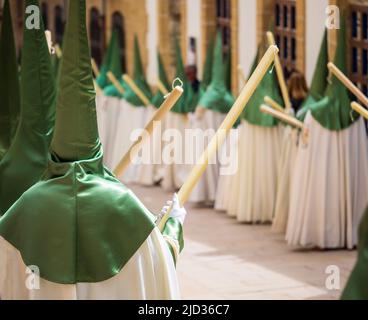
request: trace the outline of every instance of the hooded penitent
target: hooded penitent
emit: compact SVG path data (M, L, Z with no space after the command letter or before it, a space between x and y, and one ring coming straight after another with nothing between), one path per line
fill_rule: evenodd
M51 158L43 180L25 192L0 221L0 295L5 299L10 297L20 299L161 299L178 297L173 259L166 244L154 223L154 217L127 188L122 185L102 164L102 151L97 129L95 106L95 97L86 27L86 0L74 0L69 2L69 12L64 43L64 51L57 102L55 131L51 146ZM26 266L38 266L40 273L40 287L37 291L25 288ZM167 232L172 231L173 223Z
M52 136L54 126L55 110L55 84L51 64L49 51L44 32L43 26L39 29L30 29L24 28L24 43L22 53L21 82L21 114L19 126L16 135L8 152L0 162L0 216L4 214L17 199L30 187L34 184L39 181L47 166L48 160L49 148ZM27 0L26 5L38 5L37 0Z
M229 91L226 85L225 78L226 65L224 62L223 56L222 37L221 32L218 32L216 41L216 45L214 53L211 82L207 89L205 93L201 98L198 105L205 108L221 113L227 113L232 106L235 100L231 93Z
M308 97L304 103L302 109L298 112L297 116L300 120L304 121L306 115L311 105L313 105L316 101L320 100L324 97L328 83L328 74L329 72L327 67L328 59L328 51L327 34L327 30L325 30L324 36L322 41L321 46L319 53L317 62L314 73Z
M133 79L135 83L138 87L145 95L148 99L152 99L152 94L149 86L146 81L140 52L140 49L137 36L135 36L134 41L134 64ZM144 105L143 101L139 98L129 86L127 86L126 91L124 95L124 99L128 102L134 106L140 107Z
M96 82L98 86L102 89L104 89L107 85L111 84L110 83L107 77L107 73L110 69L111 59L113 52L113 48L116 44L118 40L117 37L117 33L112 31L112 35L108 46L101 65L100 70L100 75L97 77Z
M239 144L238 167L237 173L232 178L234 187L230 198L228 212L230 216L237 216L239 221L251 223L258 222L269 222L272 220L276 199L277 173L281 143L280 129L277 122L273 117L264 114L260 111L260 107L264 102L264 97L269 96L281 104L281 100L278 88L278 84L275 71L271 67L269 72L265 76L244 110L241 127L239 127ZM251 69L254 70L256 63Z
M361 222L359 229L358 259L358 260L347 283L346 287L343 292L342 299L347 300L368 300L368 275L367 271L368 267L368 210L366 210L364 216L363 220Z
M120 48L119 41L117 37L117 35L113 35L112 39L111 40L111 51L109 69L108 71L112 72L117 80L119 81L122 86L124 86L124 82L122 78L122 65L120 53ZM103 93L105 96L112 97L116 97L121 98L122 96L118 90L113 84L109 84L104 88ZM114 31L112 32L115 34L118 32Z
M203 72L202 80L200 86L200 98L205 93L207 89L211 82L212 76L213 63L214 53L213 55L214 49L214 42L212 38L207 48L206 58L204 67Z
M20 96L18 76L18 70L13 32L10 9L9 0L5 0L4 2L0 41L0 160L3 158L11 144L12 140L14 137L18 123L20 106Z
M162 59L162 58L159 52L158 51L157 57L158 61L158 65L159 79L166 89L166 90L170 91L170 85L167 77ZM154 107L159 108L164 101L164 97L163 93L158 90L155 96L153 97L151 102Z
M332 77L326 92L326 96L310 106L304 122L309 129L309 137L307 146L300 145L297 154L291 190L289 217L287 229L287 239L289 244L295 246L327 248L353 248L357 243L357 232L358 224L367 205L368 179L368 148L363 120L351 112L349 95L347 90L344 86L336 77ZM344 19L340 19L341 24L335 58L335 65L346 74L346 49Z
M226 81L225 72L226 66L224 62L223 56L222 35L219 31L216 38L216 45L213 54L213 64L211 82L206 91L200 99L198 106L205 109L197 119L192 120L192 129L196 130L197 141L206 141L206 137L212 137L220 126L234 102L234 98L226 86L225 79ZM220 155L221 151L214 157L200 181L191 194L190 201L194 202L209 203L213 203L215 199L219 175ZM198 160L204 150L201 146L194 145L193 150L194 157ZM197 116L201 109L197 109L198 111Z

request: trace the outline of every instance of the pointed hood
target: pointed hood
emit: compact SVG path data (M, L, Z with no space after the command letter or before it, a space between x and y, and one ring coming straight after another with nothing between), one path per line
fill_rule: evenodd
M7 151L15 134L18 123L20 109L20 95L18 75L18 68L16 56L16 52L14 38L10 9L9 0L4 0L3 19L1 28L0 43L0 161Z
M297 116L299 120L303 121L309 109L310 105L323 98L328 84L327 80L329 72L327 67L328 61L328 49L327 34L327 30L325 30L318 57L308 97L304 103L302 108L298 112Z
M279 91L278 87L278 83L275 70L271 65L269 72L268 71L258 87L252 97L249 101L243 113L242 118L254 125L262 126L267 127L271 127L277 125L278 121L273 117L269 115L265 114L260 111L260 107L264 102L264 97L268 96L277 102L282 105L282 100ZM260 51L260 47L259 47L256 58L253 64L251 73L256 69L257 64Z
M56 89L48 46L46 39L42 22L40 29L30 29L24 28L23 33L22 65L21 72L21 94L22 98L21 107L21 116L17 133L11 146L8 152L0 163L0 215L4 214L6 211L21 195L25 191L34 184L39 181L47 166L48 161L49 149L54 126L55 114L55 96ZM25 0L26 6L33 5L38 7L38 0Z
M231 93L232 85L232 56L231 49L228 50L230 51L226 54L225 63L225 84L229 92L230 91Z
M170 86L166 73L162 59L161 55L158 51L157 57L158 61L158 67L159 79L164 86L169 92L170 90ZM158 89L156 94L152 99L151 103L157 108L159 108L164 101L164 97L161 91L159 90Z
M200 100L199 102L199 106L213 110L222 113L227 113L230 109L235 101L232 95L228 90L225 83L225 68L223 56L223 52L222 37L221 32L218 32L216 40L216 45L214 53L212 73L212 77L211 83L207 90Z
M111 52L109 68L110 69L106 71L111 71L114 75L116 79L120 82L122 86L124 86L124 82L122 78L122 65L120 53L120 45L116 35L115 37L114 35L114 40L111 45ZM109 96L121 98L122 96L118 90L113 84L109 84L104 88L103 92L105 96ZM116 34L118 32L114 31L112 31Z
M97 77L96 82L101 89L104 89L107 85L111 84L110 83L107 77L107 73L110 69L111 61L113 52L113 48L116 47L116 43L118 42L117 36L117 32L114 30L112 33L108 46L103 59L102 64L100 68L100 75Z
M183 83L183 89L184 91L181 97L172 109L171 111L177 113L185 114L190 112L194 110L196 106L196 100L195 102L196 95L194 95L193 89L187 78L181 50L178 39L176 38L174 43L175 47L176 59L176 71L175 78L179 78Z
M135 83L142 91L148 99L152 99L152 93L149 86L146 81L143 69L143 65L140 52L140 49L137 36L135 34L134 41L134 64L133 79ZM131 88L127 86L126 92L123 97L130 103L135 106L140 107L145 105L138 96L134 92Z
M201 97L207 89L211 82L212 77L212 73L214 52L214 41L212 38L207 48L206 58L204 67L200 90L201 90Z
M310 109L314 118L324 127L332 131L339 131L347 128L359 118L356 113L353 119L351 115L350 100L348 89L333 75L331 81L326 90L326 96L321 100L310 106ZM334 62L337 67L344 73L347 74L346 61L346 36L345 21L343 17L341 20L341 29L337 31L339 32L338 41Z
M96 114L95 91L93 82L90 53L85 22L86 16L83 1L71 1L69 4L70 8L69 20L67 26L64 39L64 51L61 70L56 108L56 119L54 136L51 147L54 155L60 160L69 162L74 161L84 160L95 157L101 150L101 145L98 134Z
M52 156L41 181L26 191L0 220L0 236L19 251L25 265L37 265L41 271L41 278L59 284L94 283L110 279L117 275L142 245L155 227L154 217L129 190L120 183L102 164L102 154L97 132L91 64L86 31L86 0L69 0L69 11L64 42L64 54L60 78L60 91L57 104L56 131L52 146Z

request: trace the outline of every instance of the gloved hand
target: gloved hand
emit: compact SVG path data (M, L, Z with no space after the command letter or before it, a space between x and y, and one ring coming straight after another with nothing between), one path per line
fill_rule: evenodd
M180 207L179 199L177 194L175 193L172 201L167 201L166 205L162 208L159 218L160 222L162 218L166 214L171 207L172 207L172 209L170 213L170 218L172 218L177 219L183 226L187 213L187 212L184 207Z

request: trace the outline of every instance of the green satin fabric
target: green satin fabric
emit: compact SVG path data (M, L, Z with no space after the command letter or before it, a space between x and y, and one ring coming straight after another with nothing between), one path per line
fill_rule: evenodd
M323 98L327 88L328 84L327 80L329 73L327 66L328 61L328 52L327 33L326 29L324 35L321 45L314 73L312 80L311 86L308 97L299 111L297 117L299 120L304 121L306 115L310 109L310 106L314 104L318 100Z
M142 59L141 58L140 49L137 36L135 36L134 43L134 72L133 79L135 83L150 101L152 98L152 93L149 86L146 81L143 69ZM139 107L145 107L144 103L134 92L128 85L126 91L124 95L124 99L134 106Z
M9 0L5 0L3 10L3 19L1 28L0 43L0 160L5 156L10 146L15 135L19 120L20 106L20 95L18 75L18 67L16 57L16 53L13 30L10 11Z
M339 131L347 128L359 118L357 114L351 112L350 102L351 103L348 91L344 85L334 76L332 76L331 83L327 86L325 97L309 107L315 120L317 121L325 128L332 131ZM341 29L338 31L339 33L338 45L336 51L335 64L342 72L346 73L346 38L345 21L341 20Z
M110 84L105 87L103 91L104 96L111 97L123 98L123 96L113 84ZM126 91L127 88L125 87L127 87L123 79L120 79L119 82L121 85Z
M347 300L368 300L368 208L365 213L362 221L359 228L358 260L352 272L342 295L342 299Z
M242 118L254 125L266 127L272 127L277 125L278 121L273 117L269 115L265 114L260 111L260 107L264 102L264 97L268 96L277 102L282 105L282 100L279 91L278 86L278 82L276 77L276 73L272 65L269 70L266 74L246 106L244 112L243 110ZM251 74L255 69L257 64L259 51L258 49L257 57L252 67Z
M2 216L19 197L30 187L34 184L39 181L47 166L50 142L52 137L55 118L55 98L56 92L53 72L47 43L43 26L39 30L35 29L30 30L24 27L23 36L23 41L21 79L21 93L22 99L20 124L13 142L7 153L0 162L0 216ZM26 0L25 5L38 5L38 0Z
M42 180L25 192L0 220L0 235L20 251L26 265L37 265L40 269L42 278L59 284L74 284L80 282L99 282L110 278L118 274L154 229L154 217L127 188L122 185L103 165L102 147L98 136L92 74L86 27L86 0L74 0L69 3L69 13L64 44L64 51L58 95L56 126L52 146L52 155Z
M162 59L162 58L159 52L157 57L158 61L158 66L159 78L161 82L169 92L170 90L170 86L166 73ZM161 106L164 101L164 97L162 93L158 90L156 94L153 97L151 101L152 105L157 108L159 108Z
M199 93L195 94L192 87L187 78L184 65L181 49L179 44L178 39L175 39L176 64L176 73L175 77L180 79L183 83L183 88L184 92L178 101L171 110L172 112L182 114L186 114L194 111L198 103Z
M96 82L101 89L104 89L108 84L109 86L110 82L107 77L107 72L110 71L111 63L112 56L114 47L115 47L118 40L117 39L117 34L116 32L112 32L111 38L105 54L100 69L100 75L96 78Z
M74 284L80 282L97 282L106 280L119 273L125 265L151 233L154 227L154 217L140 202L131 191L126 188L102 166L102 154L100 153L90 160L66 163L58 159L50 160L48 169L43 180L28 190L0 221L0 235L8 241L19 250L26 265L37 265L40 269L42 278L56 283L67 284Z
M235 100L231 93L229 92L225 82L225 69L223 56L222 35L219 31L216 38L216 43L214 52L212 73L211 82L209 86L204 94L199 101L199 106L224 114L228 113L234 103Z
M166 224L162 233L163 235L168 237L178 242L179 246L180 254L184 248L184 242L183 229L182 225L178 220L173 218L169 218ZM174 261L176 256L170 244L168 244L169 249L174 259ZM176 260L175 263L177 262Z
M201 98L206 91L211 82L212 78L213 60L214 56L213 51L214 53L214 41L212 38L211 40L208 46L207 45L207 50L205 63L203 71L202 80L200 86L200 96Z

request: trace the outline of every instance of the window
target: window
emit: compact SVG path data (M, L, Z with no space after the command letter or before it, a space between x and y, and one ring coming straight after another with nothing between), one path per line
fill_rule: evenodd
M42 17L45 29L48 29L48 8L47 4L43 2L41 5L41 7Z
M102 20L98 9L94 7L90 9L90 31L91 51L91 55L94 59L98 65L100 65L102 60L102 52L103 38L102 29L101 24L102 26Z
M224 54L226 54L230 51L231 45L231 0L217 0L217 28L222 31L223 41Z
M296 0L276 0L275 5L275 39L278 46L280 50L280 59L283 66L285 75L288 76L292 70L297 68L297 22L296 24L297 19Z
M125 28L124 19L123 15L119 12L118 13L117 11L113 13L112 18L112 30L116 31L119 40L120 48L120 52L122 64L122 68L125 73L126 69L126 53Z
M62 7L58 5L54 7L54 14L55 18L54 22L55 36L55 43L60 44L62 43L62 41L64 30L64 11Z
M365 95L368 95L368 4L350 4L349 18L348 38L348 70L350 79L363 91Z

